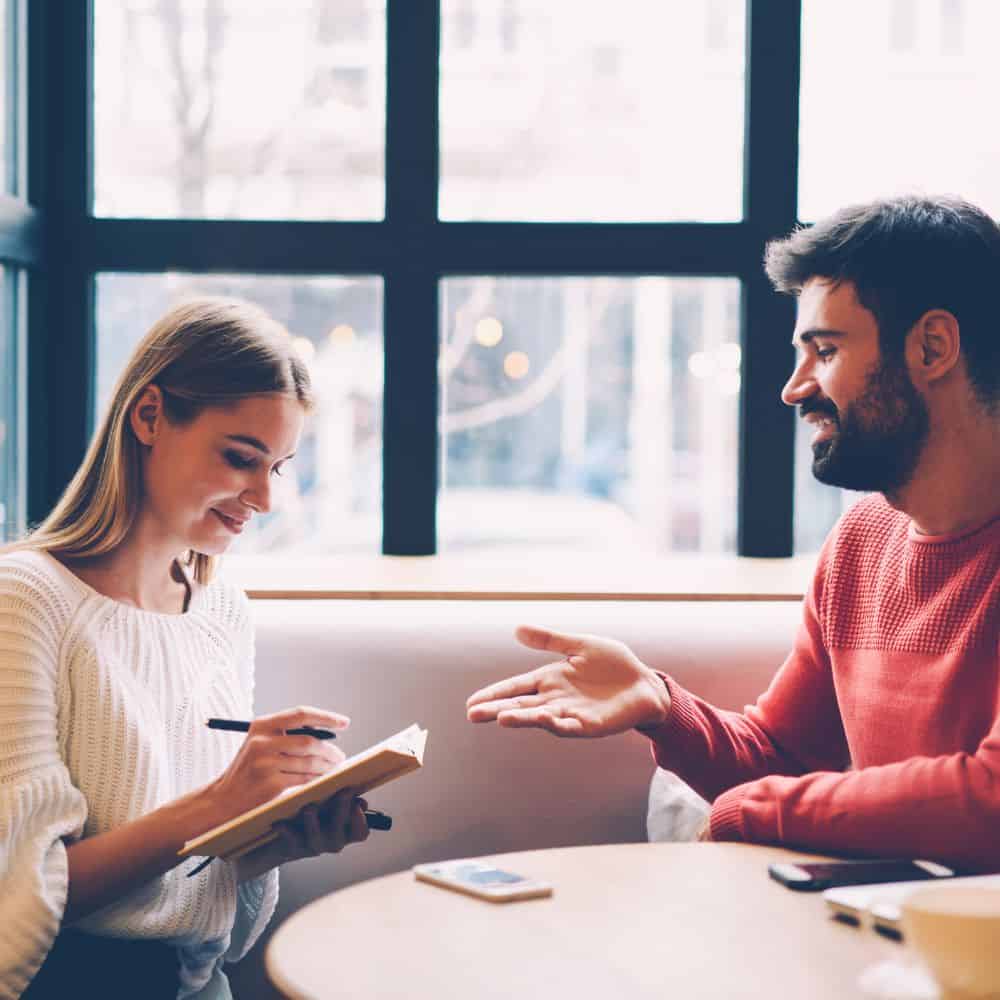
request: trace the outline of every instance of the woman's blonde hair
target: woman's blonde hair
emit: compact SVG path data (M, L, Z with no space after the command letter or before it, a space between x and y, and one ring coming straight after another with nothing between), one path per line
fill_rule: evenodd
M132 526L143 500L142 448L130 424L129 413L146 388L155 383L161 390L165 415L172 424L187 424L208 407L228 405L252 396L277 393L295 397L308 412L314 402L307 368L292 350L288 331L259 307L241 300L206 297L188 300L169 311L148 332L133 353L115 387L110 404L80 466L53 510L26 538L7 548L42 550L78 559L108 554L123 542ZM191 551L186 557L197 581L206 584L213 576L217 557Z

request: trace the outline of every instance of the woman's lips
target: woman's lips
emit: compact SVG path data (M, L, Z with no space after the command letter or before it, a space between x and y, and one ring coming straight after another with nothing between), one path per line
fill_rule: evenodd
M225 526L227 530L234 534L238 534L242 532L246 520L239 520L225 514L216 508L212 508L212 512L217 516L221 523Z

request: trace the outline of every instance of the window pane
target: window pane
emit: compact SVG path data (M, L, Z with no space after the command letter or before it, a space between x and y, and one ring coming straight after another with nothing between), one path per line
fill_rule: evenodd
M259 304L289 328L300 356L307 360L318 402L316 411L308 418L297 455L279 481L274 513L254 519L233 550L246 554L278 551L284 555L333 551L377 552L381 536L381 426L383 369L382 330L382 281L377 278L169 274L102 274L97 279L98 348L98 412L102 412L131 351L155 320L184 297L202 294L236 296Z
M450 220L611 221L739 220L742 214L742 172L745 20L743 0L703 0L699 3L648 3L644 0L626 0L610 5L564 0L531 3L526 0L442 0L440 217Z
M838 517L864 495L858 492L842 489L820 483L812 474L812 452L809 442L816 429L799 418L797 422L795 450L794 539L795 553L811 553L819 550Z
M0 542L12 540L22 534L26 527L25 500L26 481L25 400L26 393L24 320L19 305L25 297L19 293L24 274L5 268L0 268Z
M443 485L438 521L444 550L503 548L518 545L574 550L734 552L735 548L738 402L740 378L738 331L739 284L735 279L501 278L478 277L445 280L442 287Z
M327 3L297 0L95 0L95 211L101 216L332 219L378 219L384 210L385 0L339 0Z
M814 220L845 204L890 195L912 192L960 194L995 215L1000 214L1000 133L993 127L1000 84L1000 62L995 58L996 39L1000 33L1000 4L989 0L804 0L800 137L800 218Z
M17 65L18 29L17 19L18 9L17 0L0 0L0 170L2 174L2 190L7 193L18 194L17 174L18 128L19 121L18 106L19 93Z

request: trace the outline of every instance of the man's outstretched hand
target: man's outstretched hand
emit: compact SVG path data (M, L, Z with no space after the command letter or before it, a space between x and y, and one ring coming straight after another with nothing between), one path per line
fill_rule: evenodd
M637 727L654 727L665 722L670 709L670 697L661 677L643 663L621 642L596 636L563 634L523 625L516 630L516 638L525 646L558 654L564 658L474 692L467 702L467 714L470 722L495 722L504 727L543 728L559 736L596 737L611 735Z

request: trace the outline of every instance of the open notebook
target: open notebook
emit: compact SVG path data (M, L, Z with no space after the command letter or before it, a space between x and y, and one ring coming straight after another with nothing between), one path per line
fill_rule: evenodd
M823 897L829 909L839 918L869 926L889 936L898 937L902 935L901 906L906 897L914 891L933 885L969 885L993 887L1000 890L1000 874L956 877L945 880L923 880L834 888L823 891Z
M359 795L385 784L422 766L427 732L415 724L347 759L328 773L292 789L186 842L178 856L214 856L232 860L274 839L273 824L293 817L308 804L325 802L341 789L351 787Z

